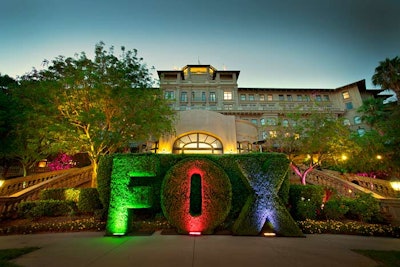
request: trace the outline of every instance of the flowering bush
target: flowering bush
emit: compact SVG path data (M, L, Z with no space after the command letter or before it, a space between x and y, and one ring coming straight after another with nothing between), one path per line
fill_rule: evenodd
M396 226L377 224L367 224L353 221L349 222L344 222L331 220L323 221L316 221L308 219L303 221L299 221L298 224L300 228L304 234L348 234L368 236L374 236L391 237L400 238L400 226Z
M64 153L60 153L54 160L49 163L48 162L48 166L51 171L68 169L72 167L73 165L73 158L70 156Z
M15 234L29 234L43 232L62 232L85 231L105 231L105 222L97 220L93 218L85 218L83 219L75 220L71 221L51 222L33 222L26 224L12 226L8 226L0 229L0 235Z

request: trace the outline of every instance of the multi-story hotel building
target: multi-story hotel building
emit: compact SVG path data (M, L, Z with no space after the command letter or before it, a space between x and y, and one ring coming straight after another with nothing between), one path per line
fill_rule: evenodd
M380 90L366 90L365 80L358 81L335 89L281 88L256 88L238 87L239 70L218 70L210 65L188 65L179 70L172 70L158 71L160 83L160 88L164 93L165 98L170 100L171 108L177 111L176 134L162 137L153 148L159 153L241 153L256 149L253 144L269 138L278 121L282 123L291 123L286 119L287 114L295 112L309 112L317 106L316 112L328 112L344 117L346 124L361 135L367 128L362 122L357 110L362 104L363 99L378 94Z

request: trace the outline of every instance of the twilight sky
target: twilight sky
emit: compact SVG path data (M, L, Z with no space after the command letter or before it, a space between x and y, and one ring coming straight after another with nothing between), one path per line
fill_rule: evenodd
M143 57L148 66L153 66L158 70L168 70L182 67L188 64L212 64L216 69L240 70L239 87L336 88L366 78L367 88L372 88L371 77L378 63L388 57L400 56L400 0L394 0L209 0L195 1L185 0L2 0L0 4L0 73L15 77L30 71L34 67L40 70L43 59L51 60L59 55L70 56L83 51L92 58L94 47L99 41L104 41L107 47L114 45L117 52L120 46L138 50L138 56Z

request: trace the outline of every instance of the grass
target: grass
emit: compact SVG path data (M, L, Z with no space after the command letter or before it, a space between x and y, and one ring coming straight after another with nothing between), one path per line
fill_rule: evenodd
M8 249L4 249L0 250L0 267L18 267L20 266L8 261L18 258L23 255L39 249L38 247L24 247L26 248Z
M396 267L400 266L400 251L387 251L367 250L362 250L354 249L353 251L368 257L374 260L379 263L379 267Z

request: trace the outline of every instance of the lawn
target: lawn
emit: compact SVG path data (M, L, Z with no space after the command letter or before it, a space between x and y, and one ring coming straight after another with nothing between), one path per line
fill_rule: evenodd
M10 261L23 255L39 249L38 247L24 247L26 248L10 249L4 249L0 250L0 266L3 267L19 267L19 265L17 265L11 262Z

